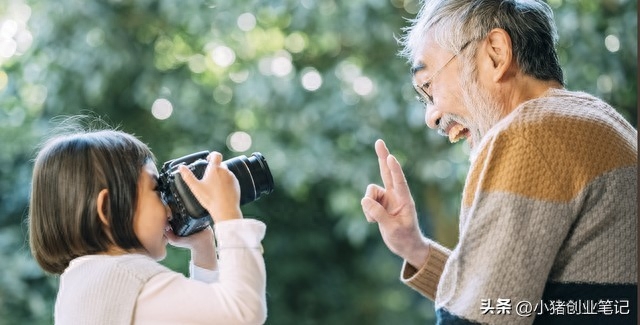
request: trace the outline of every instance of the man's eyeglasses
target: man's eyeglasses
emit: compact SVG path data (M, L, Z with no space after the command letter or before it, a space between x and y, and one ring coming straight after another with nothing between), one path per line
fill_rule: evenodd
M470 40L463 45L459 51L452 55L450 59L445 62L445 64L429 77L429 79L420 85L413 84L413 86L418 95L416 96L417 100L421 102L425 106L434 104L432 95L429 93L429 89L433 80L439 73L443 71L445 67L465 49L471 42Z

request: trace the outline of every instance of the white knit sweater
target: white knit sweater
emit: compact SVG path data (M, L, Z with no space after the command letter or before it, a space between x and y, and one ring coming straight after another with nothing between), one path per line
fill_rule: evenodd
M117 256L97 255L84 256L73 260L60 278L60 284L55 307L55 324L198 324L262 324L266 318L266 273L260 243L265 234L266 226L257 220L241 219L218 223L215 227L219 256L219 271L211 271L198 268L191 264L191 279L185 278L182 274L172 271L145 255L131 254Z

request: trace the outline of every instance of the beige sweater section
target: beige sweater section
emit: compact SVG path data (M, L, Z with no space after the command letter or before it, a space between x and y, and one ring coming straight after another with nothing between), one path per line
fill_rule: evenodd
M110 256L84 262L80 268L75 267L74 260L64 274L64 280L60 284L58 296L65 297L65 308L56 311L56 324L130 324L139 293L148 280L160 272L173 272L147 256L136 254L117 256ZM76 311L67 313L67 308Z
M189 278L160 264L148 256L141 254L130 254L114 256L102 255L88 255L74 259L61 276L54 316L56 324L103 324L107 325L120 324L261 324L265 322L267 313L266 298L266 273L261 243L266 231L266 224L254 219L237 219L217 223L214 228L217 242L218 270L201 269L191 263Z
M613 292L626 285L635 286L637 274L637 131L606 103L588 94L563 90L550 90L542 97L524 103L493 127L482 140L471 162L462 197L459 242L452 251L433 242L426 262L417 268L405 262L401 274L402 281L428 298L435 300L437 309L443 309L457 317L481 323L532 323L534 318L519 318L513 314L500 317L480 313L482 300L509 299L513 302L522 301L534 302L544 300L551 294L578 299L583 292L574 288L586 285L608 292Z

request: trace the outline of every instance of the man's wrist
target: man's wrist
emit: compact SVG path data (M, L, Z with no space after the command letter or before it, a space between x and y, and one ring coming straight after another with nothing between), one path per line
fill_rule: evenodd
M425 238L421 238L421 240L413 245L408 254L403 258L412 266L417 269L420 269L426 262L429 256L430 251L430 247L429 240Z

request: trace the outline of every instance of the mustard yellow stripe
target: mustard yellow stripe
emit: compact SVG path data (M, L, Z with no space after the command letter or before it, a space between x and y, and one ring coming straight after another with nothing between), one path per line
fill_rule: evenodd
M521 123L495 134L479 154L470 171L463 196L463 206L470 207L477 191L503 191L543 200L566 202L575 197L590 181L606 172L619 168L637 165L637 151L636 138L625 137L611 127L595 119L575 118L547 118L543 123Z

